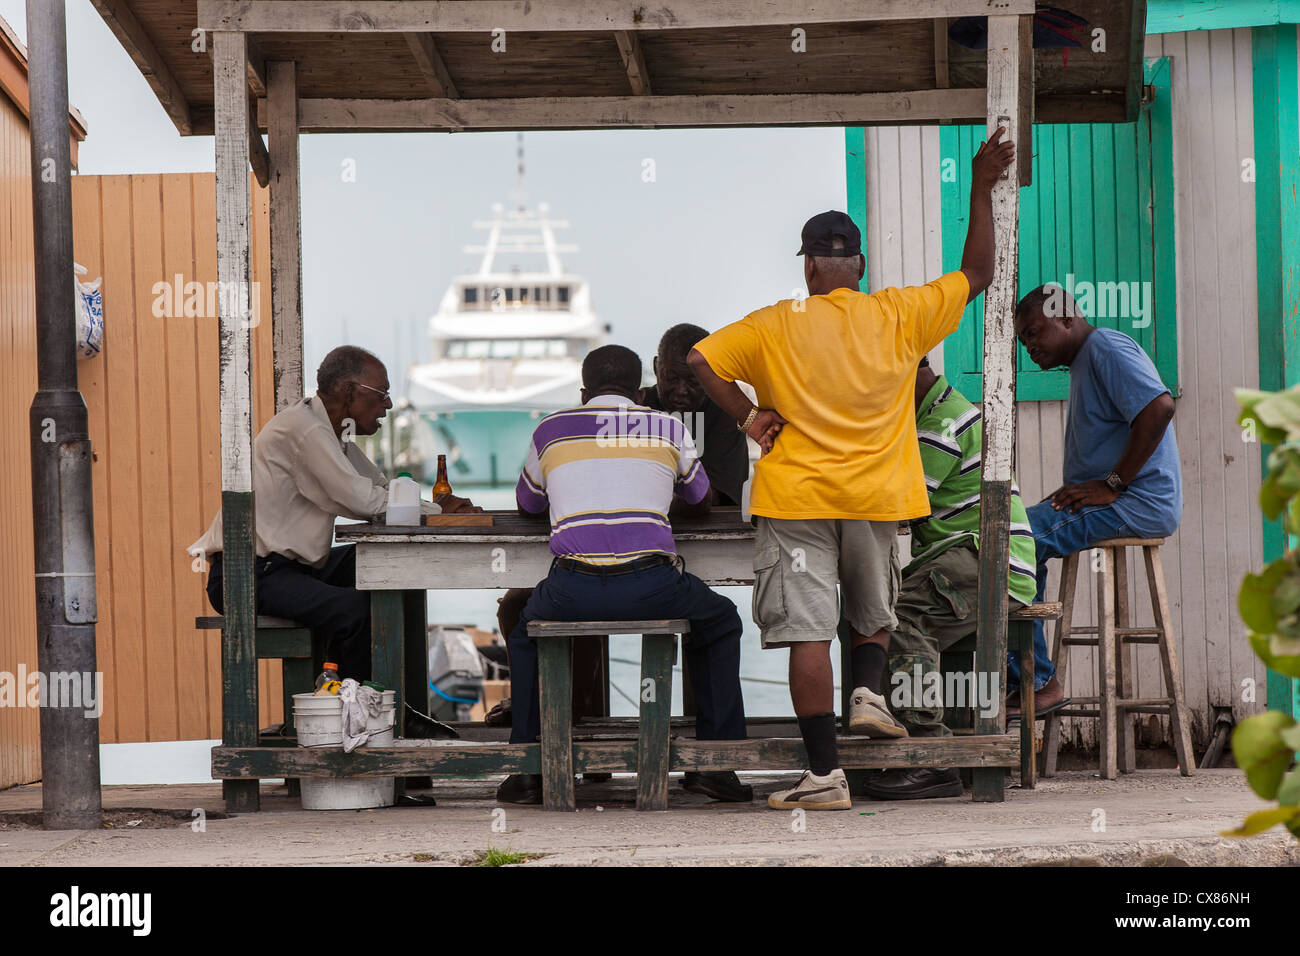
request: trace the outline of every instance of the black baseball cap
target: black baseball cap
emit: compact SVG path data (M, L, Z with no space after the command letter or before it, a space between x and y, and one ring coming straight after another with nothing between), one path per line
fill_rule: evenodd
M845 213L837 211L828 211L810 218L805 224L801 232L802 244L796 255L808 255L830 257L853 257L861 254L861 242L860 231L849 216ZM843 248L833 249L833 240L836 236L843 240Z

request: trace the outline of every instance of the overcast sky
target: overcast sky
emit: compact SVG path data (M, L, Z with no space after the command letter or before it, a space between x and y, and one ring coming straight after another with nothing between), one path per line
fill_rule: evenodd
M844 130L822 129L560 132L526 134L527 188L532 201L549 201L552 215L571 223L558 239L579 245L564 263L589 281L594 306L618 342L639 351L647 365L662 330L684 320L713 330L802 287L799 230L809 215L845 205ZM510 133L303 135L301 146L305 347L310 385L316 364L328 349L347 340L374 350L388 363L395 392L402 393L402 370L410 360L430 357L426 326L452 276L477 266L478 257L462 253L462 246L482 240L471 221L489 217L493 202L508 202L515 182L515 137ZM85 118L90 133L80 149L81 174L157 173L213 170L213 138L180 136L139 72L87 0L68 0L69 97ZM0 0L0 13L24 41L27 33L23 0ZM654 161L655 181L642 181L646 159ZM355 162L355 182L344 182L344 163Z

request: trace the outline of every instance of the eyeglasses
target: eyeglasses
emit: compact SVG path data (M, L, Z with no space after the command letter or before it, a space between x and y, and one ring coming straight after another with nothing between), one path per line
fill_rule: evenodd
M381 390L364 384L365 383L355 382L352 383L361 387L380 394L385 401L391 400L390 392Z

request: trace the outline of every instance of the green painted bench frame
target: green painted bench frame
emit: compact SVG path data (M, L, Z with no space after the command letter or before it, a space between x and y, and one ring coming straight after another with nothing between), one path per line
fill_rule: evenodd
M621 634L642 636L638 734L635 761L637 776L637 810L656 811L667 810L672 696L672 669L677 637L690 632L689 622L682 619L626 621L528 622L528 635L537 639L541 729L541 770L543 781L543 804L546 810L575 812L571 649L574 637L605 637ZM647 700L647 680L651 697Z
M258 778L407 776L430 775L464 778L507 773L544 773L543 745L505 743L502 730L478 724L459 724L462 740L398 740L390 747L361 747L349 754L288 746L221 746L213 749L212 774L227 785L256 788ZM974 777L973 796L978 801L1002 801L1007 769L1020 764L1023 787L1034 785L1032 720L1023 721L1019 739L1004 733L979 733L942 738L882 740L846 735L838 738L841 762L852 782L865 768L944 767L970 768ZM789 770L806 766L807 756L793 720L782 718L749 718L749 739L729 741L699 741L684 735L667 738L667 771L724 770ZM573 739L566 753L561 743L554 764L567 767L568 788L575 773L637 771L643 750L639 742L648 729L628 718L607 718L602 732ZM405 614L401 591L372 594L393 598L381 606L392 613L375 615L376 672L403 674L400 660L387 657L424 615ZM668 695L656 695L665 715L650 717L687 730L693 719L666 717L671 701L670 669L675 634L650 635L651 661L642 660L646 675L660 674ZM1060 618L1060 604L1045 603L1012 612L1008 647L1032 654L1032 620ZM569 669L550 662L547 677L556 701L566 701L564 683L572 680ZM638 788L654 786L667 797L664 773L653 769L638 780ZM557 638L539 641L539 665L549 643L557 645L556 661L567 662L563 649L573 638ZM630 626L595 621L584 634L601 635ZM973 636L946 653L968 653L977 644ZM553 794L572 793L557 781L549 788ZM1033 714L1032 688L1022 705ZM850 642L841 641L847 666ZM549 682L552 667L561 683ZM597 730L584 721L579 730Z
M288 619L259 615L256 623L255 646L257 659L279 659L282 663L282 691L284 714L284 738L294 738L292 743L296 744L296 731L292 730L293 694L311 691L318 668L324 664L323 647L312 641L312 632L298 623ZM202 616L196 618L195 627L199 630L222 630L224 616ZM228 695L222 706L230 706Z

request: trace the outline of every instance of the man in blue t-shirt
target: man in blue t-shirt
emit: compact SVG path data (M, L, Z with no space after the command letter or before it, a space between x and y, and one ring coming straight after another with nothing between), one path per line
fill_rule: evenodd
M1067 291L1050 283L1033 290L1018 303L1014 319L1017 338L1041 369L1069 366L1070 386L1064 446L1063 486L1027 512L1036 543L1038 589L1037 600L1042 601L1047 578L1046 561L1084 550L1101 540L1125 537L1166 537L1176 530L1182 514L1181 472L1174 431L1168 427L1174 415L1174 400L1145 351L1123 332L1090 326ZM1063 705L1065 698L1046 647L1042 621L1035 623L1034 681L1036 713L1040 715ZM1008 656L1008 715L1019 714L1019 662L1016 654Z

